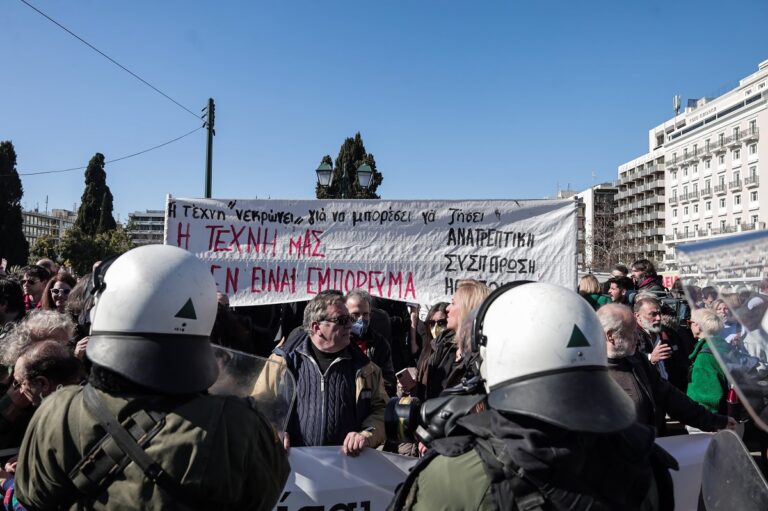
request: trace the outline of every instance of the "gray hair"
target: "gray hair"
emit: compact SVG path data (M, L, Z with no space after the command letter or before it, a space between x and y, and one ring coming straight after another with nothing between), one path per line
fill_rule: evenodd
M624 339L629 338L634 332L636 328L636 323L631 309L625 305L619 304L607 304L597 310L597 314L604 332L611 332L615 333L617 337Z
M56 340L64 343L73 337L75 329L75 324L69 316L52 310L34 310L8 334L0 348L0 357L3 364L10 367L14 366L17 359L32 344L45 340Z
M354 289L348 292L346 296L344 297L344 301L347 302L351 300L357 302L362 302L364 301L368 303L369 307L373 308L373 299L371 295L367 292L362 289Z
M712 310L706 309L696 309L691 312L691 321L696 323L700 329L702 338L707 338L719 335L722 331L724 326L722 318Z
M326 319L326 311L329 306L340 304L339 305L345 306L343 294L337 291L320 293L314 297L308 303L305 309L303 319L303 327L307 334L311 334L311 326L313 322L319 322Z

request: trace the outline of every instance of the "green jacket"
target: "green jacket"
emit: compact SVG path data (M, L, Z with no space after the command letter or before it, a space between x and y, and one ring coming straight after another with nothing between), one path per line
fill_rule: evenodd
M145 448L145 452L178 482L191 501L200 501L200 509L227 509L270 510L276 504L290 471L287 456L272 427L252 406L250 401L234 397L203 395L188 397L155 396L117 397L98 391L108 409L121 421L141 409L167 412L164 426ZM105 434L84 406L82 387L73 386L61 389L45 399L33 417L21 446L15 481L16 497L27 507L37 509L74 509L74 501L80 497L68 474ZM90 509L190 509L173 501L169 495L147 479L135 463L130 463L95 501L85 505Z
M729 387L728 380L707 343L706 339L700 339L689 357L692 363L687 390L687 394L690 398L699 403L711 412L724 414L728 412L726 400ZM726 341L720 337L715 337L711 340L718 352L724 356L728 354L730 348Z
M405 509L416 511L425 510L461 511L463 510L490 511L494 509L494 502L490 491L491 481L486 472L482 460L476 451L473 449L456 457L439 456L434 459L414 483L407 498Z

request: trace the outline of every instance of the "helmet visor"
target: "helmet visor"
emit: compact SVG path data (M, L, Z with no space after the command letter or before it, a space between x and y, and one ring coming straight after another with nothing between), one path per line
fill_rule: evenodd
M536 374L522 380L512 381L491 389L488 398L489 405L494 409L522 414L571 431L601 433L610 433L624 430L637 419L634 404L625 392L613 380L605 367L579 367L578 370L554 371Z

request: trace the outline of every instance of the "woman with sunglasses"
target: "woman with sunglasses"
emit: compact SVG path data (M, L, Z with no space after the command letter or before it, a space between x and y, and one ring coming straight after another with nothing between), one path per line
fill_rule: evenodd
M67 301L70 293L77 283L76 279L70 273L58 273L48 281L41 302L41 308L45 310L55 310L61 313L65 313Z

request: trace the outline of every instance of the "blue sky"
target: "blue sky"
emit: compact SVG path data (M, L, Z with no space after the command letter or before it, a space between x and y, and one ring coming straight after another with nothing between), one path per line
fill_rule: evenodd
M343 139L359 131L385 179L378 192L385 199L440 199L537 198L554 195L559 188L582 189L598 182L616 179L617 166L647 152L647 130L672 116L672 96L680 93L684 99L720 94L757 69L758 62L768 59L768 2L761 0L737 2L409 1L269 1L29 0L32 4L196 113L213 97L216 102L213 197L313 199L316 168L324 154L336 155ZM4 53L0 83L0 140L13 140L21 173L85 166L94 153L101 152L110 160L158 145L194 129L202 122L145 86L17 0L5 0L0 6L0 46ZM162 208L167 192L179 197L201 197L204 191L205 133L201 131L149 154L106 165L109 185L115 197L115 213L124 221L129 211ZM79 202L84 187L83 171L23 177L25 207L64 208Z

